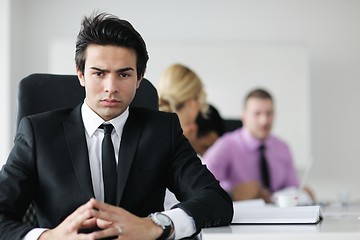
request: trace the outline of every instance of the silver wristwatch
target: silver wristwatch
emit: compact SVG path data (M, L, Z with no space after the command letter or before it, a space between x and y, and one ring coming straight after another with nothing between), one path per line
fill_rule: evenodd
M166 239L169 237L171 230L173 226L172 220L166 215L160 212L156 212L149 215L151 219L156 225L160 226L163 230L163 232L159 238L156 239L162 240Z

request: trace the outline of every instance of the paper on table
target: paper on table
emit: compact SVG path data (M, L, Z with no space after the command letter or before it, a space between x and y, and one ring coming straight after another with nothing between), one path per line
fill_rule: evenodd
M318 223L321 219L321 213L320 206L309 206L287 207L281 208L272 206L258 207L249 207L245 208L234 205L234 215L233 219L232 224L314 224Z
M264 207L266 206L266 202L262 199L249 199L251 200L247 200L235 201L233 202L234 210L239 208L256 207Z

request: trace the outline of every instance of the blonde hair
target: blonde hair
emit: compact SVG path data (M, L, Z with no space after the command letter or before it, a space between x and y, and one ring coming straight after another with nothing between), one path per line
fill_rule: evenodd
M205 113L207 111L206 96L203 85L199 77L189 68L181 64L173 64L166 69L161 76L158 83L159 107L159 111L172 112L176 112L181 109L186 101L192 99L196 99L199 101L201 108L201 112Z

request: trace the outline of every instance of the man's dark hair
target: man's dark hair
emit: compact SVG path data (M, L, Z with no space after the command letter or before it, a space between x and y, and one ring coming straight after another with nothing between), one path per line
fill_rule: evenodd
M75 56L75 62L78 69L82 72L84 72L86 56L86 49L91 44L101 45L103 46L107 45L123 47L135 50L137 55L137 77L139 81L144 75L148 59L149 59L145 43L141 36L128 21L120 19L114 15L103 13L98 14L94 13L91 17L84 17L82 22L80 31L77 37Z
M264 89L260 88L256 88L248 93L248 94L245 98L244 102L244 106L246 106L247 101L251 98L270 99L269 100L273 101L273 99L270 93Z

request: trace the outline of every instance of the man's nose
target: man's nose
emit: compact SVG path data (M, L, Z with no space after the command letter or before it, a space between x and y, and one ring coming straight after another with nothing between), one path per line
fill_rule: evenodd
M269 121L270 118L268 118L270 117L265 114L263 114L262 116L261 114L260 121L259 121L262 125L266 125Z
M117 79L115 75L109 74L105 81L105 85L104 88L106 92L111 92L109 93L115 92L117 91L116 84Z

